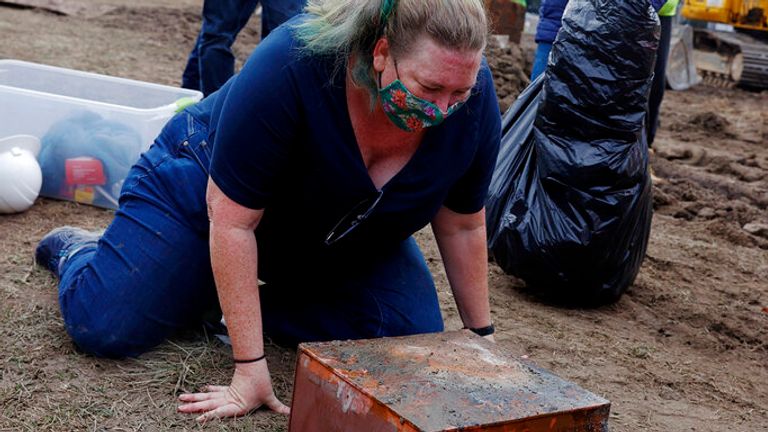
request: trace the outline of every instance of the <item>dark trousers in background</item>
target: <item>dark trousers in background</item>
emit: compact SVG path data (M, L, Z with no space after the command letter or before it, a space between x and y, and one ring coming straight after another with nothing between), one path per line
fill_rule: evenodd
M261 38L265 38L273 29L300 12L306 0L205 0L203 8L203 21L201 30L197 38L182 76L182 87L202 91L205 97L216 91L234 74L235 58L231 50L237 36L247 23L259 3L262 5L261 26Z
M671 34L673 17L669 16L661 16L661 37L657 54L651 91L649 97L648 108L647 127L648 143L650 147L653 144L659 123L660 106L663 99L666 83L665 75L667 66L670 49Z

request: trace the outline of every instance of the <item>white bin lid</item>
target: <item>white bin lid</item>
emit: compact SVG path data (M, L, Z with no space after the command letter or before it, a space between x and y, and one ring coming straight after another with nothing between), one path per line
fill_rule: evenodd
M15 60L0 60L0 85L34 92L61 96L136 109L153 109L170 105L184 98L190 98L196 101L201 99L202 94L197 91L92 73L85 72Z

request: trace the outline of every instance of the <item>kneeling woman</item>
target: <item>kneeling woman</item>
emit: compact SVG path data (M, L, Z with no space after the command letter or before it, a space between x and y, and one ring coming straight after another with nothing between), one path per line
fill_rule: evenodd
M500 116L490 72L482 57L488 28L482 0L392 0L374 1L316 0L300 15L274 31L255 50L241 72L216 93L174 117L126 178L115 219L102 236L67 227L50 232L38 245L36 259L60 277L59 298L67 331L84 352L110 357L137 356L160 343L177 330L198 324L206 311L221 306L229 330L236 366L230 386L211 386L206 393L182 395L181 412L203 412L202 419L243 414L263 404L282 413L288 409L275 398L263 350L263 333L282 345L307 341L384 337L444 330L434 283L412 234L431 222L464 326L486 333L490 331L484 203L500 140Z

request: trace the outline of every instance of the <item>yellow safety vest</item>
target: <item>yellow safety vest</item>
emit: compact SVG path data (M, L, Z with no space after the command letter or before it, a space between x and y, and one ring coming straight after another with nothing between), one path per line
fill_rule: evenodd
M668 0L660 10L659 9L658 16L675 16L679 0Z

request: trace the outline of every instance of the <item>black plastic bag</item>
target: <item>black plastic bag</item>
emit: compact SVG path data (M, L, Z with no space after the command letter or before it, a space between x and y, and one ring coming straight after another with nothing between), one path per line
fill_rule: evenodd
M487 210L490 252L497 263L507 272L524 280L530 289L556 302L586 305L601 304L617 300L634 280L645 255L652 216L651 189L644 122L659 36L659 22L649 0L570 0L563 19L563 25L554 44L546 73L528 87L504 116L501 150L490 189Z

